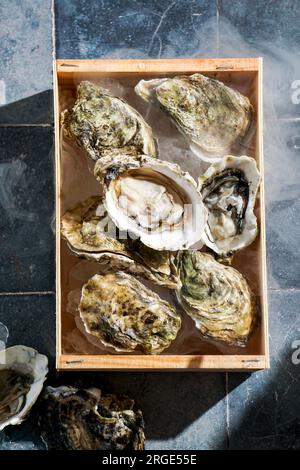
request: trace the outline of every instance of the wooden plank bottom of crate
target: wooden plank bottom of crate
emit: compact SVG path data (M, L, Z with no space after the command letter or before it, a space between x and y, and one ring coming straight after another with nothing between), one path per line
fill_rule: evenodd
M112 356L80 355L75 355L63 354L58 357L57 370L114 370L148 370L157 371L161 370L184 371L231 371L249 371L262 370L269 367L268 360L265 355L207 355L157 356L128 356L116 355Z

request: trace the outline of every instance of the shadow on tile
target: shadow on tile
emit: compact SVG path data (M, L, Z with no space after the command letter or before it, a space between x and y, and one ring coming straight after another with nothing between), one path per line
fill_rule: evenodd
M21 124L49 124L53 123L53 90L48 90L29 96L29 97L0 107L0 124L12 124L16 125Z
M226 448L227 443L226 439L225 388L224 374L218 373L205 373L155 372L151 373L135 372L100 372L98 373L88 373L84 375L77 373L66 373L50 378L51 384L70 384L81 387L88 387L93 386L101 388L103 392L125 394L134 398L138 406L143 410L146 426L146 436L148 448L165 449L172 448L185 449Z
M51 225L54 213L54 173L53 162L54 158L53 127L26 127L22 126L6 127L0 127L0 205L1 209L0 236L2 250L0 254L1 270L1 281L0 288L1 292L8 292L49 291L54 290L54 237Z
M229 443L231 449L300 449L300 404L299 400L300 390L300 327L299 308L300 294L299 290L289 291L283 291L270 292L270 342L271 364L270 370L249 375L243 374L228 374L229 389L228 401L229 405Z

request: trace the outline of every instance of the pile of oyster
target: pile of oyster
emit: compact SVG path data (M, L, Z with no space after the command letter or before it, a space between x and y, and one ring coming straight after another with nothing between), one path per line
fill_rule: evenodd
M125 396L118 396L110 394L104 395L99 388L81 389L70 386L61 386L57 388L49 386L43 389L44 382L48 372L48 358L34 349L23 345L18 345L5 349L5 340L0 345L0 432L8 426L21 424L28 416L32 408L40 397L38 407L39 425L42 438L48 449L63 450L138 450L144 448L144 423L142 413L135 405L135 401ZM6 339L9 331L0 322L0 331L5 328Z
M253 108L248 98L217 80L198 74L140 81L135 87L136 94L160 109L184 135L192 151L206 167L197 181L177 164L165 160L151 129L140 113L122 99L96 84L86 81L81 82L77 89L77 99L72 109L62 112L63 136L74 141L93 161L93 173L99 184L99 192L66 212L62 217L61 232L71 251L79 257L98 263L100 271L83 285L78 310L86 332L98 338L102 344L122 353L137 352L147 354L157 354L167 350L177 337L185 314L189 315L204 339L236 346L244 346L252 333L257 319L257 309L251 288L241 273L227 264L232 261L234 254L253 242L258 233L257 222L254 210L260 178L255 159L248 156L239 156L251 132L253 121ZM171 289L181 306L181 311L156 292L155 286Z

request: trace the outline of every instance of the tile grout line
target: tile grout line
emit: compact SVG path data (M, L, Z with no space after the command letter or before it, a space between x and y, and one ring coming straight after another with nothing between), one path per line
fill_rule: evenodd
M2 123L1 122L0 127L4 128L13 127L11 128L22 127L46 127L53 128L54 126L53 124L47 123L35 123L37 124L29 123L22 123L18 124L8 123Z
M51 0L51 11L52 29L52 56L53 62L56 58L56 37L55 18L55 0Z
M219 57L220 42L219 33L219 0L216 0L216 12L217 28L216 37L217 53L217 57Z
M229 449L230 445L230 428L229 409L229 374L227 371L225 374L225 388L226 396L225 400L226 426L226 439L227 449Z
M0 292L0 297L11 296L9 297L18 296L31 296L35 295L42 296L50 295L54 295L57 293L54 291L29 291L27 292Z
M279 292L294 292L296 293L300 291L300 289L299 287L295 287L277 288L268 287L268 291Z

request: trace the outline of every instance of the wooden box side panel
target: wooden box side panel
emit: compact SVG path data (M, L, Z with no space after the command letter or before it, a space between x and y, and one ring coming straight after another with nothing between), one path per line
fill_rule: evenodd
M208 75L212 72L239 72L241 77L256 73L257 77L256 103L257 111L256 157L263 175L262 118L262 60L258 58L248 58L246 59L207 59L133 60L59 60L54 63L55 136L56 158L56 249L57 315L57 339L56 348L57 368L61 370L74 370L78 369L89 370L113 369L128 370L164 370L168 369L177 370L181 369L204 370L255 370L267 368L269 364L268 337L267 303L266 263L264 202L264 190L262 181L260 196L260 212L261 222L260 245L261 249L260 272L261 281L260 290L262 309L261 315L262 319L261 334L262 354L252 355L236 355L154 356L102 356L67 354L62 353L61 311L60 236L60 219L61 215L60 194L61 183L60 178L60 140L59 117L59 82L67 85L74 82L74 76L83 73L83 78L93 78L94 74L122 76L128 74L159 75L179 73L192 73L200 70Z
M57 70L57 61L53 61L53 77L54 99L54 119L55 141L55 212L56 216L55 219L56 233L55 237L56 247L56 366L59 370L60 364L60 360L62 352L61 337L61 265L60 242L60 223L61 219L60 200L60 190L61 186L60 175L60 125L59 118L60 114L59 103L58 75Z

